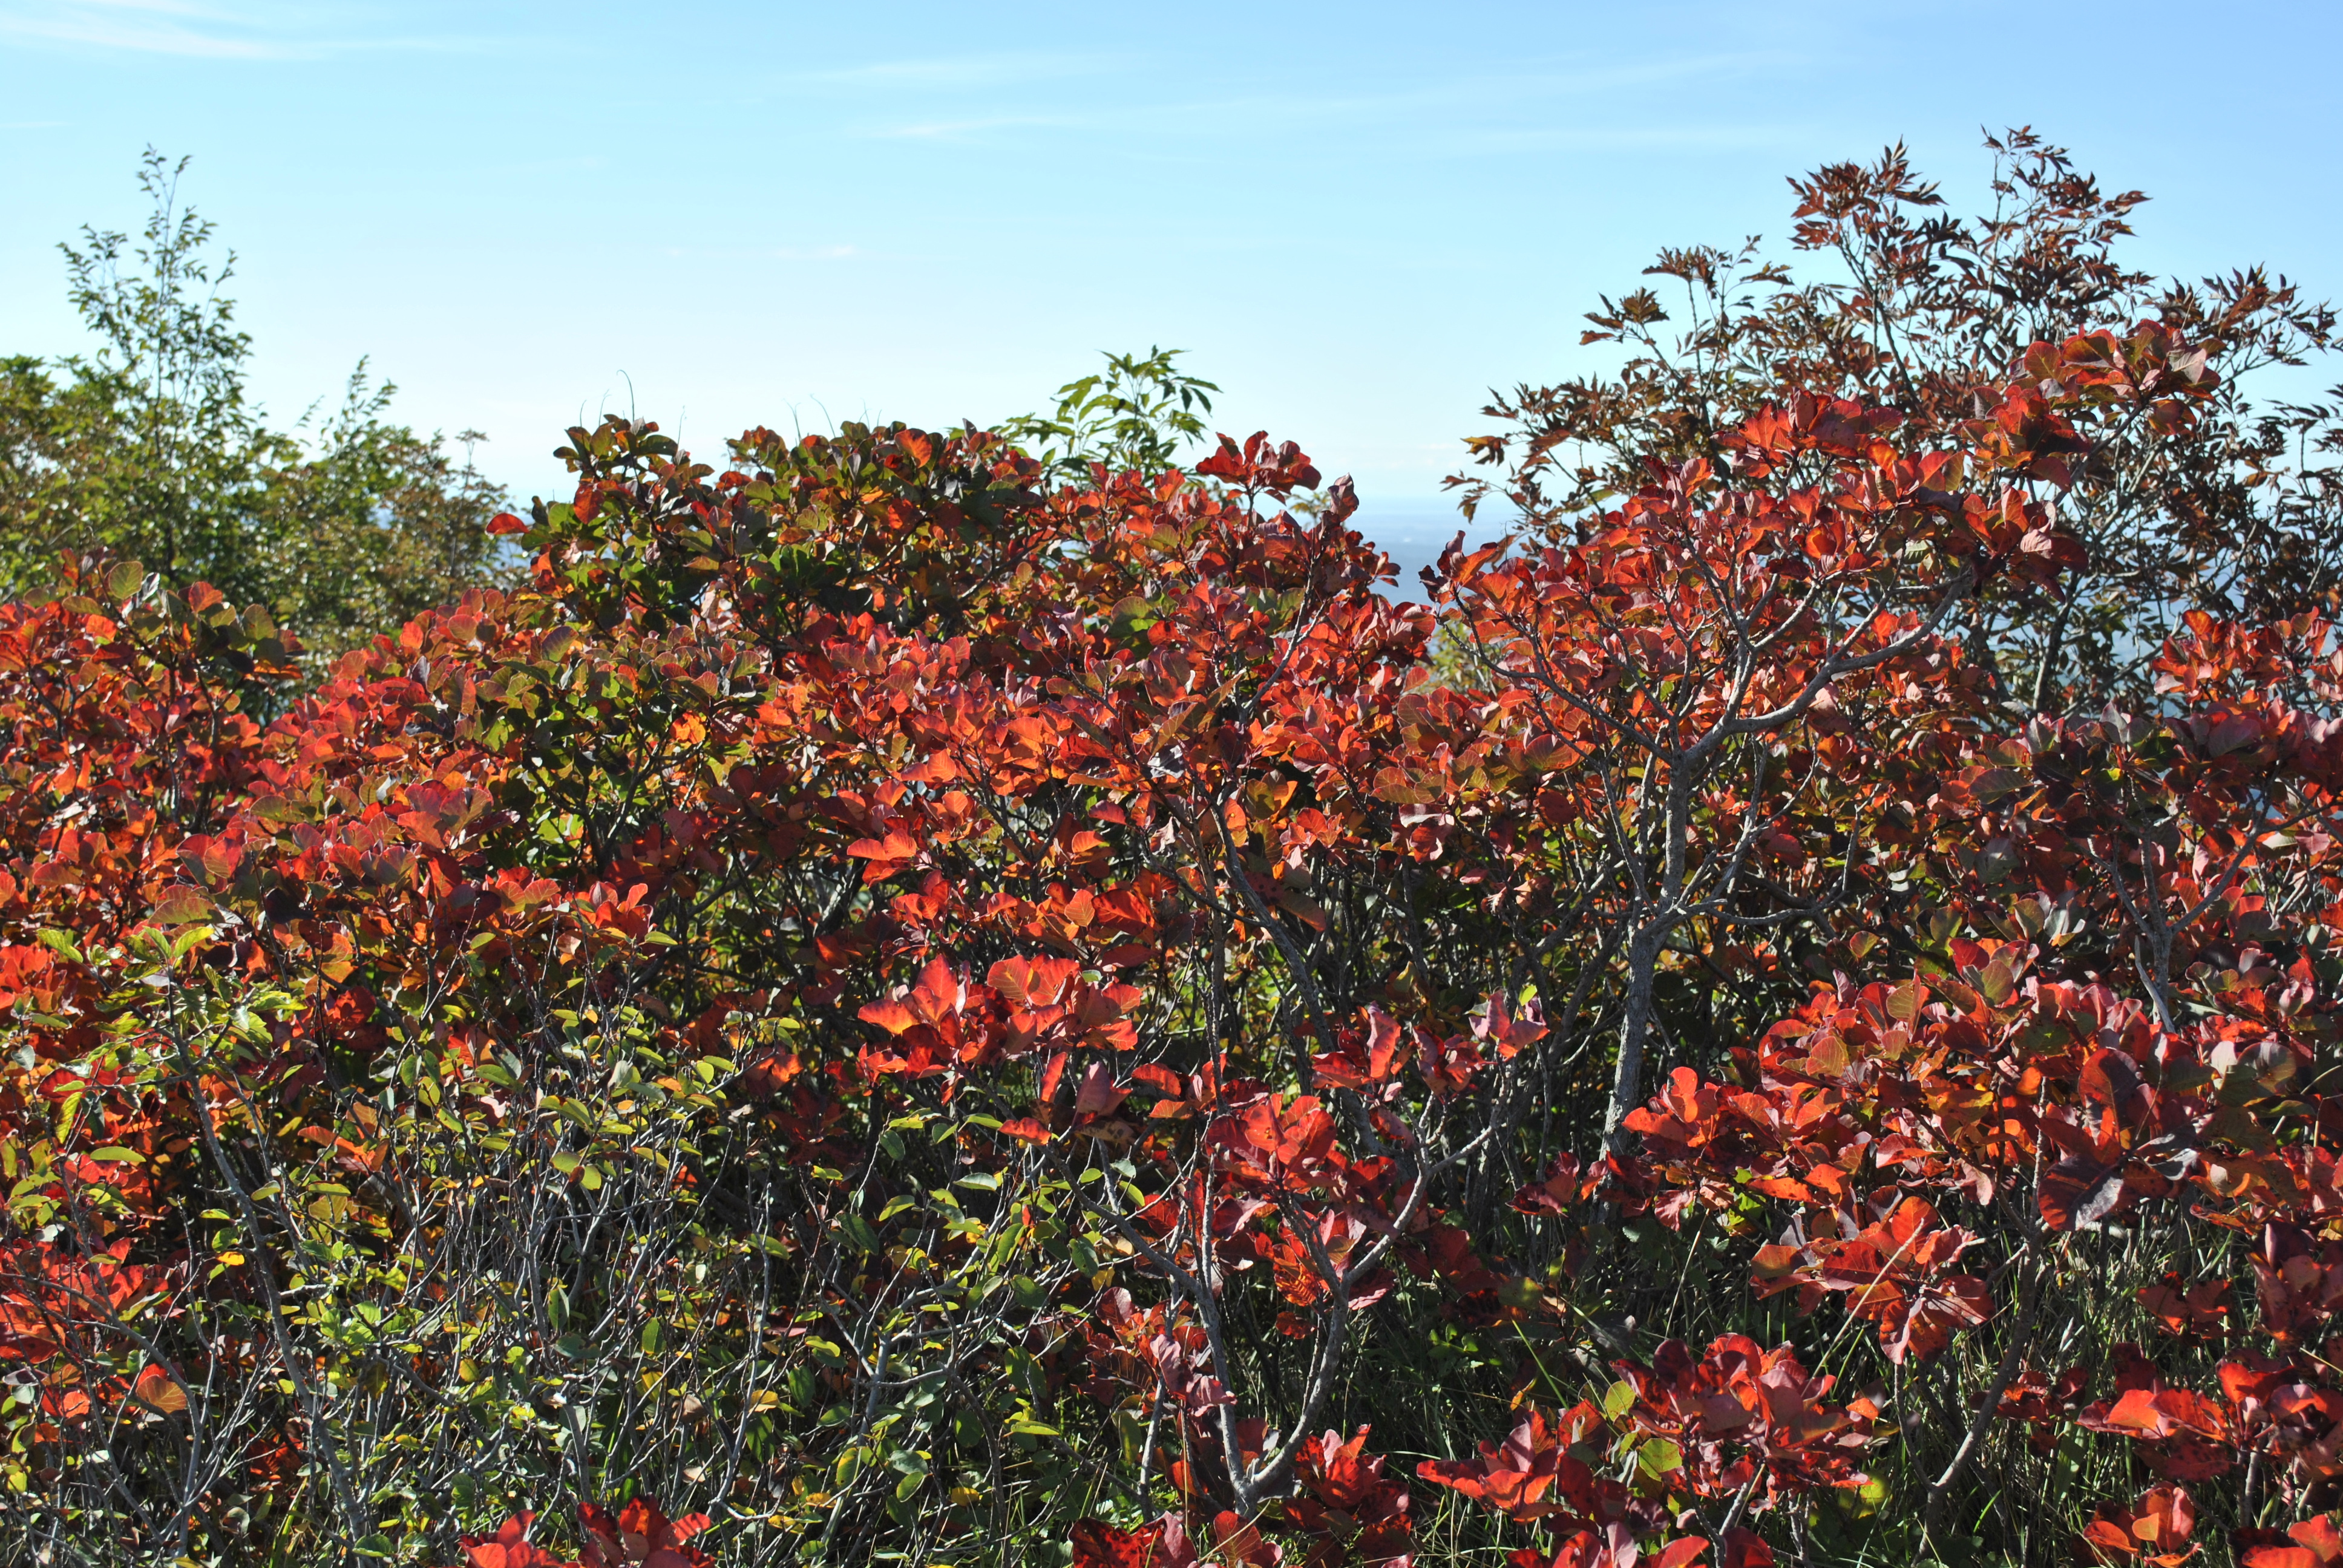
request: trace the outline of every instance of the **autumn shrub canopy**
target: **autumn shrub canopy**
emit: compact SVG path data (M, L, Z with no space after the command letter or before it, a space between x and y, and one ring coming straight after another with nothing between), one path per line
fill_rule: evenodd
M2343 1389L2328 1321L2343 1302L2343 1102L2327 1103L2337 1041L2343 645L2318 567L2261 598L2203 587L2274 537L2162 533L2262 337L2177 305L2020 341L1972 332L1958 394L1781 371L1735 407L1649 372L1636 419L1483 445L1528 521L1510 541L1445 552L1423 604L1398 600L1350 488L1271 437L1228 438L1191 467L1075 467L976 429L744 435L720 471L628 420L569 432L573 498L491 524L533 562L512 591L478 589L305 677L297 628L118 558L68 561L57 596L0 606L0 1167L9 1201L0 1239L1 1537L27 1562L635 1563L1510 1564L1516 1568L1858 1562L2343 1563ZM2107 553L2117 515L2163 573L2124 624ZM1637 464L1586 467L1554 503L1554 453L1603 437ZM2255 332L2326 330L2268 282ZM1906 177L1887 166L1817 176L1814 203ZM2173 482L2124 512L2114 463ZM2112 244L2041 218L2026 243Z

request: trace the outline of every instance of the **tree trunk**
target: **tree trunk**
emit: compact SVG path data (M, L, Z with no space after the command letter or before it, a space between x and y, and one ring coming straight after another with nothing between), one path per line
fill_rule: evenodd
M1625 1118L1642 1101L1641 1084L1644 1047L1651 1016L1657 958L1672 922L1655 919L1635 929L1627 947L1628 981L1613 1091L1604 1120L1604 1151L1624 1154L1626 1139Z

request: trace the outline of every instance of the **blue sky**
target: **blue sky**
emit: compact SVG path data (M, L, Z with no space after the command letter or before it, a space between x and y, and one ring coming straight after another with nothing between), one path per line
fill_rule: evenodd
M239 252L241 318L256 340L255 384L273 414L289 418L370 355L413 423L488 431L483 465L525 494L560 487L548 452L568 423L632 407L709 453L748 423L820 428L840 418L990 419L1034 407L1106 349L1174 345L1226 389L1216 422L1298 438L1330 472L1349 471L1393 542L1429 528L1487 387L1570 372L1583 309L1626 286L1658 246L1785 230L1785 175L1903 138L1957 200L1981 189L1980 127L2032 123L2117 186L2149 190L2137 254L2145 266L2192 274L2268 260L2321 294L2343 295L2343 163L2335 156L2343 8L2329 5L1778 4L917 5L308 4L287 0L0 0L0 350L55 353L78 346L54 244L85 222L135 228L134 165L146 144L196 156L184 190Z

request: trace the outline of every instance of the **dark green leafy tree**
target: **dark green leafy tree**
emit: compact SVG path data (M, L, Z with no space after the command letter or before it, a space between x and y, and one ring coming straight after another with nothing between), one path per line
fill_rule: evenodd
M277 429L247 396L250 337L237 327L226 286L234 275L234 254L215 255L215 226L178 199L185 166L149 149L138 176L151 209L139 236L85 226L77 243L64 244L71 299L97 344L88 355L0 357L0 591L21 597L51 581L58 558L100 551L140 559L175 588L203 579L307 628L313 658L323 660L476 585L497 578L504 564L484 526L504 498L470 461L477 432L458 436L458 457L439 435L425 436L388 417L394 388L357 367L337 412Z

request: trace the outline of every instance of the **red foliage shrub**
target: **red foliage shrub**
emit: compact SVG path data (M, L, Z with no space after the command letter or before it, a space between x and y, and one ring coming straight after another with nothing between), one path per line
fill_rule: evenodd
M616 1473L633 1502L579 1509L580 1564L696 1568L723 1551L863 1561L883 1542L1071 1545L1078 1565L1409 1564L1430 1500L1521 1568L1765 1564L1829 1530L1913 1556L2039 1456L2086 1442L2134 1483L2045 1517L2060 1547L2174 1564L2217 1518L2259 1568L2331 1559L2324 1516L2270 1540L2265 1515L2326 1507L2343 1481L2336 1050L2343 650L2323 612L2187 617L2143 659L2157 701L2062 709L2013 699L1976 628L1985 603L2051 602L2088 557L2064 508L2120 431L2187 432L2219 395L2206 346L2169 321L2035 345L1951 413L1795 389L1534 538L1446 552L1431 607L1393 603L1347 484L1327 486L1292 444L1229 440L1192 471L1047 486L1033 460L976 430L746 437L720 474L624 420L573 434L574 498L520 523L531 585L450 605L283 696L288 646L265 618L91 566L52 604L0 606L0 1011L5 1014L0 1318L15 1491L44 1519L105 1515L126 1552L227 1552L274 1509L358 1541L421 1452L451 1482L496 1456L541 1496ZM473 1568L548 1565L525 1512L461 1546Z

